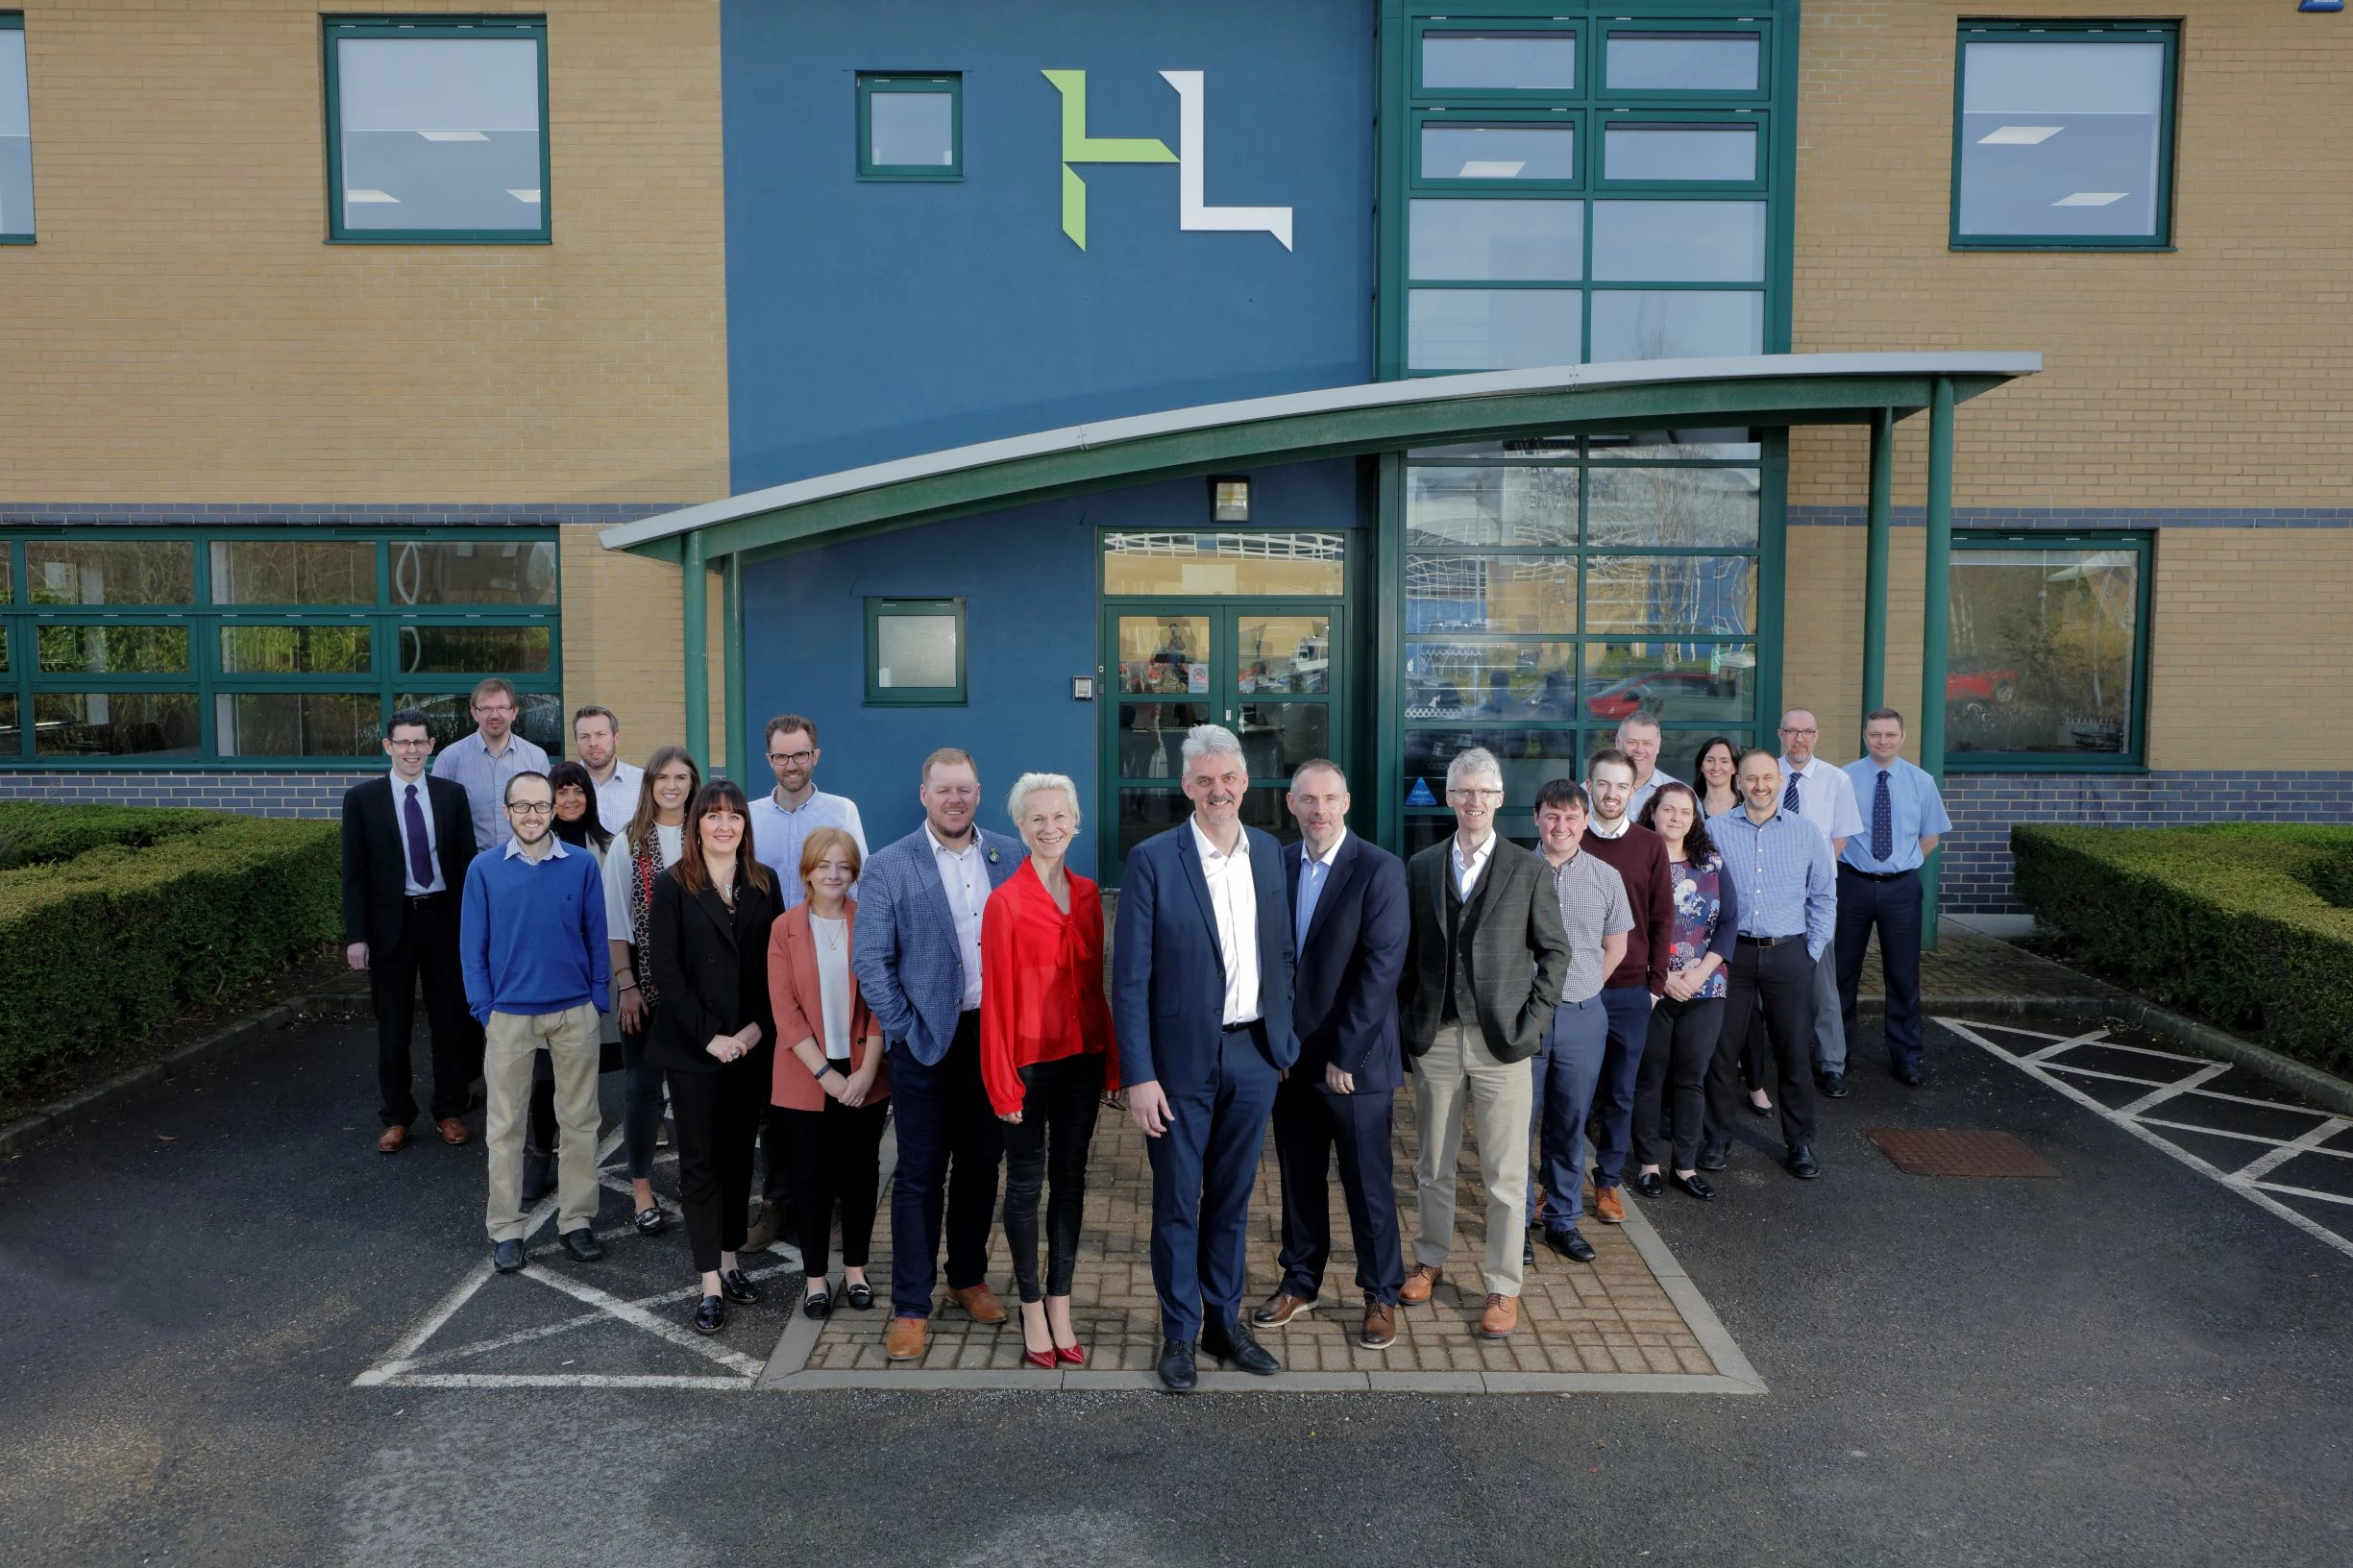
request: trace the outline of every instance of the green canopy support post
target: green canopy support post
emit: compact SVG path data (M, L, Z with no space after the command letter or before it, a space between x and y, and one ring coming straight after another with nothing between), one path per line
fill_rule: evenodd
M710 751L707 601L708 590L704 534L699 529L687 532L682 545L681 572L685 744L698 768L708 771L712 762Z
M756 776L755 753L747 730L747 707L745 687L743 555L739 552L726 555L723 562L723 687L724 702L723 713L726 748L725 774L744 786L748 794L756 794L749 781Z
M1942 788L1945 776L1947 688L1949 625L1949 577L1951 544L1951 497L1954 435L1954 390L1950 378L1939 377L1934 381L1931 403L1925 505L1925 535L1923 621L1923 698L1919 729L1921 765ZM1938 939L1938 895L1942 849L1927 858L1923 874L1923 950L1935 951Z
M1884 705L1894 429L1894 410L1877 409L1870 429L1866 581L1862 658L1861 713L1867 715Z

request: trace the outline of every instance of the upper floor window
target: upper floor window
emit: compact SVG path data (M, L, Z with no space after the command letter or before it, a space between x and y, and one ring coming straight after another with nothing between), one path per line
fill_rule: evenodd
M345 241L405 242L543 242L549 240L546 23L537 17L389 17L330 20L325 33L331 239Z
M858 136L858 173L862 179L953 181L961 179L961 77L954 74L861 74L857 77Z
M29 94L23 17L20 12L0 12L0 243L27 243L35 236Z
M2164 248L2169 245L2175 61L2179 32L2174 24L2134 21L2104 24L1962 23L1959 38L1951 242L1957 248Z

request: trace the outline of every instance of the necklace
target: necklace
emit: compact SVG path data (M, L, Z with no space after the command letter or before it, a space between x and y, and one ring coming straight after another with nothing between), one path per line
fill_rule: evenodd
M811 919L821 943L828 953L841 951L843 937L831 928L846 925L846 921L836 919L817 916L813 913Z

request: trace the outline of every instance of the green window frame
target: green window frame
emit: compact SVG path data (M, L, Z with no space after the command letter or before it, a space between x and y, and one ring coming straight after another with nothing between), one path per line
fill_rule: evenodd
M1961 21L1955 50L1949 245L1954 251L2172 251L2173 194L2180 32L2178 22L2131 19L2102 21ZM2145 235L2101 235L1962 233L1968 45L2009 40L2085 47L2129 43L2161 44L2160 103L2152 232Z
M966 599L870 597L866 600L866 706L961 706L968 703ZM893 679L895 673L889 662L896 637L889 622L945 619L952 623L952 681L947 684L907 685Z
M465 699L478 680L497 674L512 682L537 733L562 741L560 550L553 529L391 529L267 527L14 529L0 545L0 770L318 771L375 767L382 723L398 707L419 698L434 716L443 742L470 728ZM31 557L79 546L141 546L169 588L111 603L73 602L35 582ZM58 738L72 697L123 694L170 709L190 739L166 753L98 749L113 737ZM233 585L237 547L258 545L285 553L344 551L346 592L306 588L298 572L283 603ZM245 723L273 738L294 733L299 745L256 750L237 743ZM481 562L482 569L434 592L429 568ZM347 746L299 744L348 724ZM519 653L527 668L495 667L485 654Z
M22 90L26 120L22 136L7 130L8 121L0 118L0 245L33 245L37 238L37 214L33 192L29 41L25 37L24 15L19 11L0 11L0 35L13 35L7 55L23 60L22 74L13 85ZM9 198L10 186L21 176L25 211L20 225ZM10 145L21 141L21 150Z
M1990 614L1980 606L1974 614L1955 596L1948 653L1946 770L1949 772L2140 773L2146 771L2150 625L2156 543L2153 532L1971 531L1954 531L1948 595L1958 596L1973 554L2063 552L2085 557L2050 580L2081 586L2073 648L2061 648L2053 637L2036 651L2049 668L2069 657L2093 660L2092 702L2047 703L2047 745L2030 748L2000 744L2015 739L2035 712L2037 673L2018 649L1995 648L1990 654L1974 640ZM2123 672L2130 688L2119 700L2097 672L2103 625L2129 648ZM2125 556L2136 575L2128 592L2113 576ZM2096 749L2111 725L2123 731L2115 750ZM2129 630L2115 625L2124 612L2133 618Z
M329 243L345 244L551 244L551 167L546 17L533 15L380 15L326 17L322 25ZM347 224L342 138L342 94L339 43L351 39L528 39L536 49L538 117L538 223L530 228L463 229L354 229Z
M856 167L859 180L885 182L960 182L964 177L963 155L961 72L861 72L856 76ZM873 104L876 97L896 94L944 94L949 100L949 161L944 164L882 163L873 159Z

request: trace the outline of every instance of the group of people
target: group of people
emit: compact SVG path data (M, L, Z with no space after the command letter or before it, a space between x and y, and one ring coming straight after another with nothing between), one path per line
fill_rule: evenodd
M1901 716L1869 716L1865 758L1839 771L1814 755L1820 728L1803 709L1783 715L1780 754L1710 738L1686 783L1660 771L1657 721L1635 713L1584 771L1536 790L1533 851L1500 836L1504 765L1482 747L1453 757L1445 779L1454 830L1406 862L1348 830L1349 781L1332 760L1301 763L1288 781L1295 845L1241 823L1249 769L1232 731L1202 723L1182 744L1187 820L1127 853L1106 991L1104 896L1066 862L1082 826L1079 790L1061 773L1023 773L1004 806L1017 838L981 827L982 783L968 752L940 748L919 769L920 827L869 855L856 805L817 790L818 724L785 714L765 729L775 788L755 801L673 746L635 768L618 759L619 720L600 706L574 715L576 760L554 764L514 730L515 695L494 679L473 694L477 728L435 761L424 714L395 713L385 732L392 771L345 797L345 921L352 964L369 970L378 1017L383 1152L399 1153L417 1115L407 1041L420 988L432 1038L432 1116L445 1142L463 1143L472 1079L485 1083L493 1264L519 1270L529 1207L552 1190L563 1251L598 1260L599 1070L624 1072L622 1136L639 1233L666 1228L650 1178L667 1106L699 1293L692 1327L721 1333L730 1305L759 1299L741 1255L784 1238L798 1246L808 1316L876 1305L869 1269L886 1123L896 1128L885 1354L918 1360L936 1311L1006 1323L988 1265L1000 1214L1029 1365L1084 1365L1071 1302L1091 1141L1105 1106L1124 1111L1147 1140L1163 1384L1194 1387L1199 1351L1261 1375L1281 1369L1255 1335L1318 1307L1331 1254L1333 1168L1353 1235L1364 1347L1393 1345L1398 1310L1429 1302L1450 1262L1466 1101L1486 1197L1481 1335L1510 1336L1534 1242L1582 1263L1587 1132L1595 1220L1624 1221L1624 1189L1711 1198L1739 1105L1779 1119L1790 1173L1813 1179L1815 1094L1841 1096L1862 963L1875 930L1882 949L1894 1075L1921 1083L1919 865L1949 826L1932 779L1900 758ZM1248 1208L1270 1125L1283 1189L1279 1282L1247 1311ZM1410 1081L1418 1133L1409 1262L1394 1190L1395 1096ZM750 1191L763 1144L767 1176L756 1220Z

